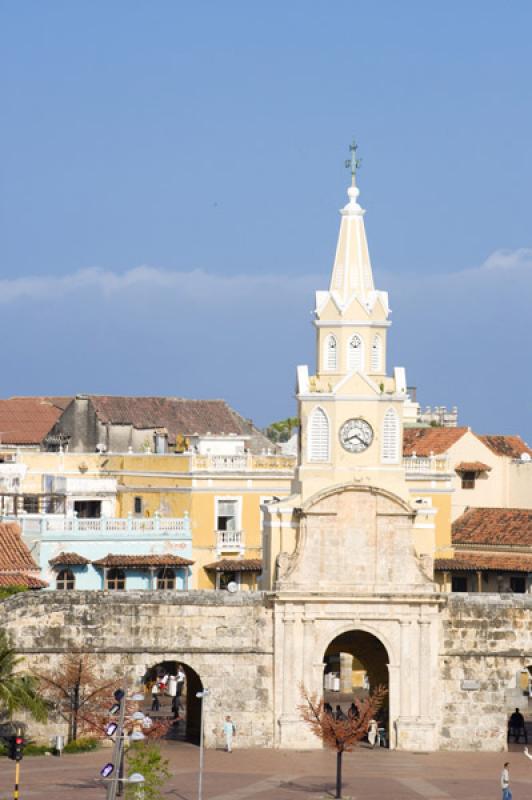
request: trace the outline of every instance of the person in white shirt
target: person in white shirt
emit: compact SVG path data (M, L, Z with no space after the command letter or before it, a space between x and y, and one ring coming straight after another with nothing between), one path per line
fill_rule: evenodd
M512 800L512 793L509 786L509 762L504 762L503 769L501 775L500 783L502 791L502 800Z

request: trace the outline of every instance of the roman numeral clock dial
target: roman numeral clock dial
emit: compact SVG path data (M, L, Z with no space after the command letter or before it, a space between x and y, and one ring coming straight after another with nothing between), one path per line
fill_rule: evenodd
M366 450L372 443L374 436L373 430L370 424L365 420L361 418L353 418L344 422L339 431L339 437L342 447L347 451L353 453L360 453Z

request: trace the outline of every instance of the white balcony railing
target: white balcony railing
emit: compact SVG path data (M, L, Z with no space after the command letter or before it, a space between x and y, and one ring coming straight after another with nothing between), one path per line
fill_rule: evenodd
M403 463L407 475L428 475L436 473L442 474L450 472L449 459L447 455L438 456L420 457L414 455L403 458Z
M216 531L217 548L218 552L241 552L243 549L243 531L232 531L226 530L224 531Z
M256 471L267 471L292 473L295 467L295 458L289 456L275 455L257 455L246 453L231 455L219 455L215 454L203 455L195 454L191 455L191 471L237 472Z
M173 538L191 538L189 516L181 518L162 517L157 514L150 518L138 518L130 516L123 518L102 517L98 518L80 518L73 516L46 514L40 515L21 515L17 517L7 518L17 522L21 525L23 534L90 534L96 537L100 536L138 534L171 536Z

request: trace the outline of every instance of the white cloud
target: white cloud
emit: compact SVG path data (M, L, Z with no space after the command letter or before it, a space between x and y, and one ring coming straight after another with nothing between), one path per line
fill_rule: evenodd
M223 276L211 274L199 269L187 272L180 272L145 266L140 266L121 273L95 268L86 269L64 276L40 276L0 280L0 304L12 304L22 300L41 299L45 297L59 298L84 293L88 290L96 291L108 298L121 294L142 294L156 290L170 290L190 301L199 301L206 303L222 300L237 303L244 298L264 296L286 298L287 293L292 296L303 291L312 291L318 279L314 276L248 275Z

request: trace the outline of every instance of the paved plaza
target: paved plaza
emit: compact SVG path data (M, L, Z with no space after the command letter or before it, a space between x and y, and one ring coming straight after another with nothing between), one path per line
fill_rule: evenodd
M530 800L532 796L532 763L523 756L521 747L509 753L450 753L412 754L362 747L345 757L345 778L344 795L359 800L485 800L500 798L499 777L503 762L508 759L514 800ZM204 790L204 800L308 800L333 796L335 757L330 751L304 752L261 750L236 751L230 755L220 751L207 751ZM21 800L33 800L39 798L94 800L105 797L103 786L97 778L99 768L106 760L108 750L93 753L61 757L26 757L22 763ZM174 800L195 800L197 796L197 768L199 752L195 746L179 743L164 743L163 749L170 762L172 777L166 788L165 796ZM14 763L5 759L0 760L0 800L11 797Z

